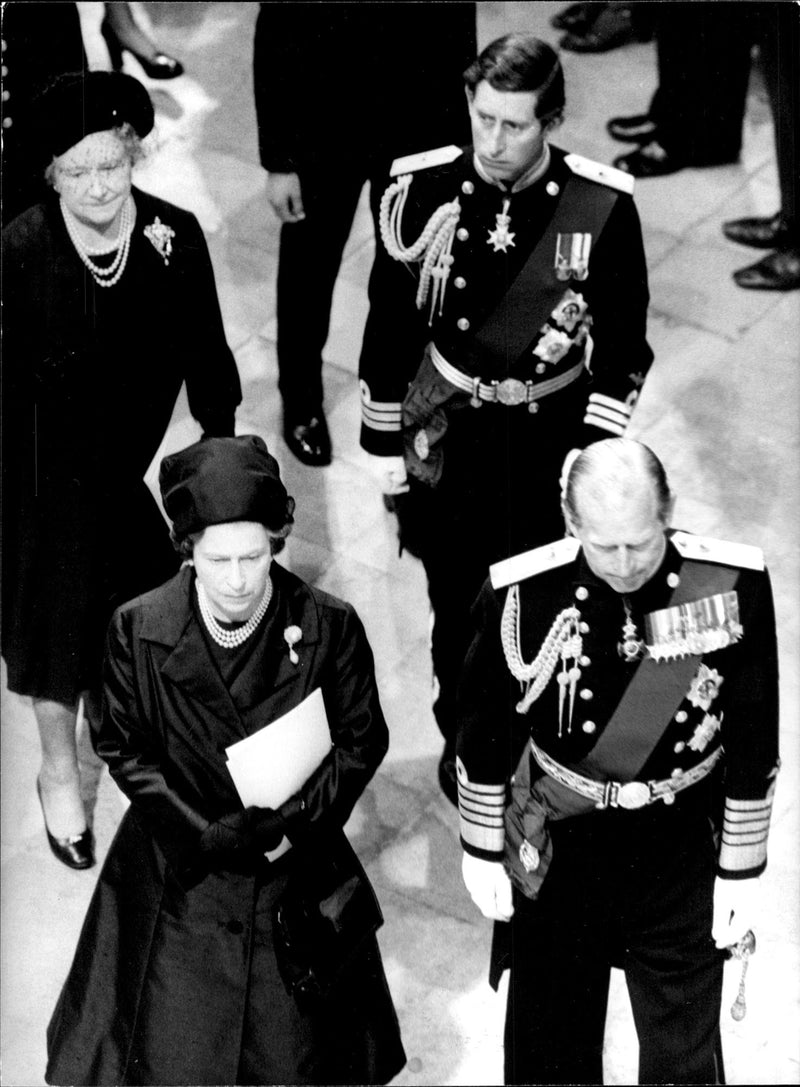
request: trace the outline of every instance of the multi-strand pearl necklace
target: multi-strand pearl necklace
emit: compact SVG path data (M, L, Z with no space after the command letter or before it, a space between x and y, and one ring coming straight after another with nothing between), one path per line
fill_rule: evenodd
M197 594L199 609L206 627L213 640L220 646L228 649L235 648L241 645L252 635L267 611L272 595L272 581L268 578L262 598L258 606L251 616L243 625L232 630L227 629L220 624L211 612L206 593L201 583L196 581Z
M77 220L67 207L62 197L60 201L61 211L69 237L78 255L99 287L111 287L119 281L126 267L135 217L135 207L131 195L125 202L122 209L118 234L114 241L102 246L93 246L87 243L81 238ZM111 254L115 249L118 253L111 265L107 267L98 266L90 257Z

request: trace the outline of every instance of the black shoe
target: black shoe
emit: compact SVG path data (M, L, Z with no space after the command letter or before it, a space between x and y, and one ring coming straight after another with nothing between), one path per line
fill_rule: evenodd
M745 218L724 223L722 229L725 236L735 242L755 248L773 249L788 245L792 238L792 232L782 213L778 212L772 217L761 218L757 217Z
M622 142L647 143L653 138L656 132L656 124L648 114L625 116L611 118L607 123L606 128L612 138Z
M42 799L40 783L37 778L36 787L40 805L45 823L46 836L51 850L57 859L70 868L80 870L90 868L95 864L93 836L90 828L78 835L65 838L55 838L48 829Z
M662 148L658 141L652 140L637 149L624 155L619 156L613 160L613 166L635 177L642 178L649 178L663 176L677 172L686 166L685 162L672 156Z
M581 33L588 29L598 16L605 5L589 2L578 2L570 5L552 17L551 24L554 28L575 33Z
M800 289L800 247L795 246L771 253L760 261L733 273L734 280L739 286L747 289L785 291Z
M301 422L284 419L284 439L291 452L303 463L309 466L325 466L331 463L332 451L330 438L325 418L321 410L318 414Z
M451 752L446 748L439 762L438 769L438 778L440 786L444 794L447 798L454 806L458 807L458 791L455 759Z
M595 53L608 51L637 40L637 36L633 26L630 7L610 3L585 30L569 33L559 42L562 49L582 53Z
M149 77L153 79L171 79L180 76L184 71L182 64L174 58L159 51L149 58L122 44L106 19L101 25L101 32L106 44L114 71L120 71L122 67L122 53L125 49L133 55Z

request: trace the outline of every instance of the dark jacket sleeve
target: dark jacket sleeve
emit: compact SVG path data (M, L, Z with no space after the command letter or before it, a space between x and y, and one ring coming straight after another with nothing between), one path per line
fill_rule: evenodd
M769 575L764 571L745 571L741 577L738 589L743 638L734 648L719 654L719 669L730 689L725 692L725 712L721 722L721 734L725 755L725 802L719 859L719 873L726 878L747 878L759 875L767 865L767 842L778 767L779 683L775 617Z
M457 745L457 768L461 842L464 850L485 860L502 860L505 836L504 814L508 779L524 744L525 728L524 720L514 713L515 691L518 699L519 686L514 683L504 659L500 631L502 607L497 595L487 580L472 609L473 638L462 668L457 697L458 732Z
M631 196L620 194L590 260L591 302L593 351L590 364L592 381L585 419L583 444L622 434L653 360L653 353L647 342L646 333L649 298L647 268L638 213Z
M235 361L226 339L209 251L200 224L194 216L187 213L182 229L187 236L183 242L184 258L181 264L179 290L187 311L182 330L185 377L190 411L208 436L233 436L235 411L242 398L240 379Z
M388 749L389 737L375 682L373 656L360 620L350 605L340 605L333 614L331 640L321 685L332 739L332 751L295 795L278 810L286 821L290 838L319 825L324 828L343 826Z
M96 753L108 764L112 778L145 817L165 857L176 871L183 869L197 850L200 836L210 822L182 797L179 776L170 770L156 728L146 719L140 694L134 659L133 610L123 609L116 612L108 630L104 671L103 711L94 736Z

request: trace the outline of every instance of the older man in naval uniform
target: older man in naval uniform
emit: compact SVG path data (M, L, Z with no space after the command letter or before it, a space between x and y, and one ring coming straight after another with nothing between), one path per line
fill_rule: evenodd
M511 967L505 1038L506 1083L600 1083L610 967L624 970L640 1045L641 1083L723 1083L719 1022L724 949L740 942L756 924L758 883L767 860L767 839L778 760L778 685L775 622L769 578L759 548L703 538L668 528L673 503L662 464L645 445L619 437L594 443L579 453L565 473L564 517L573 536L495 564L475 606L475 634L459 690L460 724L457 759L464 880L480 911L496 920L490 981Z
M566 452L603 436L623 434L653 356L645 339L648 287L641 232L628 175L550 146L549 137L562 118L565 102L563 72L557 55L544 41L514 33L491 43L464 74L473 141L471 148L446 147L397 160L381 208L381 240L396 262L373 284L361 366L362 443L387 493L409 491L397 501L402 545L422 557L434 614L432 653L440 693L434 711L446 742L439 781L454 803L455 686L466 648L469 610L491 562L553 538L562 531L557 477ZM372 337L380 338L382 351L368 350Z

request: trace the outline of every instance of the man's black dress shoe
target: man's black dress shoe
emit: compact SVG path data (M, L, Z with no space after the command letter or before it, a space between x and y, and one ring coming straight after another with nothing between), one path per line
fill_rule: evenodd
M321 411L316 415L302 422L284 419L284 439L291 452L303 463L309 466L325 466L331 463L332 451L330 438L325 418Z
M48 843L55 857L64 864L72 869L81 870L89 868L95 864L93 836L90 828L78 835L65 838L57 838L51 834L47 825L41 793L41 788L37 778L37 793L45 822L45 827Z
M734 280L739 286L747 289L785 291L800 289L800 247L795 246L773 252L758 262L733 273Z
M610 135L615 139L622 142L647 143L653 138L656 132L656 124L648 114L625 116L611 118L607 123L606 128Z
M630 6L616 3L609 3L585 29L574 30L566 34L559 43L563 49L580 53L595 53L604 52L638 40L638 36L634 28Z
M672 156L654 139L627 154L619 156L613 160L613 166L637 178L648 178L669 175L682 169L686 166L685 162Z
M579 33L584 32L596 19L605 5L594 2L577 2L570 5L551 18L551 25L557 29Z
M772 217L758 217L744 218L724 223L722 229L725 236L735 242L756 248L773 249L782 247L790 242L792 235L790 228L782 213L778 212Z

